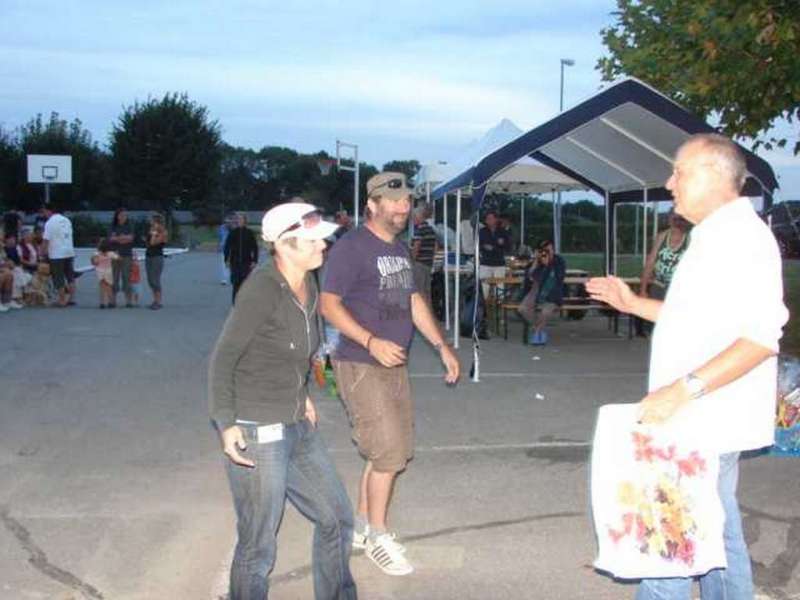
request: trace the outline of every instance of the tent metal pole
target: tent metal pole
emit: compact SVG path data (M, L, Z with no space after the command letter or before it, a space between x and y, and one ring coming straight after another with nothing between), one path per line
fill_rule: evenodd
M557 222L556 201L556 197L555 188L552 188L551 191L552 219L553 223L553 239L555 245L557 242ZM558 246L556 246L556 253L560 252L559 251Z
M555 233L555 238L554 242L555 248L555 252L559 255L561 252L561 201L562 203L561 191L559 190L557 194L557 199L555 211L554 215L555 219L555 227L554 225Z
M521 195L520 220L520 248L524 245L525 235L525 205L527 196L524 194Z
M462 201L461 194L461 189L459 188L456 193L457 204L456 209L456 229L455 252L454 308L453 347L459 349L460 329L460 266L461 244L461 205Z
M658 207L657 202L653 202L653 214L652 237L652 244L654 244L658 234Z
M610 196L607 189L605 192L605 221L604 225L605 229L605 275L611 275L611 254L612 250L611 227L611 217Z
M613 260L612 265L613 273L616 277L618 274L618 212L616 202L612 207L612 224L613 246L614 250L613 255Z
M430 207L431 201L431 188L430 181L426 181L426 202ZM435 203L431 206L432 214L431 213L433 223L435 224Z
M443 214L444 236L444 277L445 299L445 327L448 332L450 329L450 298L449 287L450 271L448 257L448 235L447 216L448 196L446 192L443 196Z
M642 262L643 266L646 262L648 253L648 237L647 233L648 217L648 188L644 187L643 190L644 209L643 224L642 249Z

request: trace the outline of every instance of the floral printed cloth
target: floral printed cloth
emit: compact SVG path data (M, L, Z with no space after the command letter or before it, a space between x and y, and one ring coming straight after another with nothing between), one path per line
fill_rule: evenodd
M724 514L717 491L719 464L718 455L703 449L702 444L668 425L657 427L637 424L637 404L604 405L599 411L591 462L591 493L595 531L599 548L595 568L623 579L667 577L688 577L726 566L723 537Z

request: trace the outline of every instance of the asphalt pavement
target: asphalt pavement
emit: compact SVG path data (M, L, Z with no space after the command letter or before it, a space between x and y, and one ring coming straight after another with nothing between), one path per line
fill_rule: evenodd
M230 306L230 288L219 284L215 253L191 253L166 260L163 310L131 309L98 310L94 274L80 278L77 308L25 309L0 315L0 328L6 349L0 361L0 600L46 599L203 600L223 598L235 532L233 511L216 436L209 426L206 407L206 361ZM606 403L638 401L644 391L648 342L613 333L602 316L590 316L580 321L557 321L547 348L523 347L514 328L508 342L496 337L481 345L481 381L446 387L437 357L421 340L414 341L410 363L417 415L417 455L397 483L389 521L406 545L416 573L406 577L388 577L357 552L350 563L362 597L369 600L606 599L633 598L634 586L615 582L593 570L595 543L588 511L588 454L597 407ZM739 494L760 597L782 600L800 597L800 459L760 456L742 460ZM311 526L292 508L287 508L279 537L279 556L272 577L271 599L312 599L310 571ZM316 389L322 432L348 489L354 495L362 463L350 441L346 417L339 401ZM469 369L472 348L462 339L462 364ZM141 304L150 302L145 288Z

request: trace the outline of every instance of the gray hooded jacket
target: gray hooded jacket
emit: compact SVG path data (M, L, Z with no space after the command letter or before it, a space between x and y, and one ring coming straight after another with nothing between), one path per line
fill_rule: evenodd
M311 360L318 347L320 338L317 318L318 290L314 277L308 273L306 280L308 295L307 307L302 306L292 292L287 282L272 260L252 272L243 284L212 353L209 369L209 413L220 432L242 420L266 424L295 422L305 414L305 404Z

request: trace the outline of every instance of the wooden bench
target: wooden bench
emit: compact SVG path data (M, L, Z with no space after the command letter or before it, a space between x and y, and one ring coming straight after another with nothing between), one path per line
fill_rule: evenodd
M616 333L618 330L618 320L620 313L610 306L604 303L594 301L585 297L564 297L562 306L558 307L558 311L562 316L566 313L573 312L581 312L586 313L590 310L596 309L600 311L606 311L609 319L609 329L613 328ZM506 341L508 338L508 311L516 311L520 308L521 302L505 302L500 305L503 314L502 318L503 324L503 336ZM527 326L523 330L523 343L528 344L527 330ZM629 321L629 338L632 338L632 328Z

